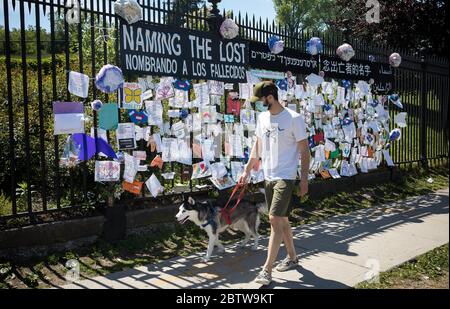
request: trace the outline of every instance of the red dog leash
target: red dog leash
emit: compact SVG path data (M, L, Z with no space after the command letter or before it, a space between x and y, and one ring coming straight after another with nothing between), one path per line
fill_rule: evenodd
M236 185L227 203L223 209L221 210L221 214L224 218L227 224L230 225L232 224L231 220L231 216L233 212L234 212L244 196L246 189L246 185L238 185L240 184ZM234 207L229 210L227 209L232 199L239 189L240 188L242 188L238 198Z

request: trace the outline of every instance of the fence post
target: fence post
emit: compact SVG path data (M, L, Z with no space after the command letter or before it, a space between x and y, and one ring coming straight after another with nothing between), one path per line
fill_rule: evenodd
M426 168L428 166L427 157L427 98L427 70L426 72L427 67L426 58L424 54L422 54L421 59L421 107L420 130L420 161L422 166Z
M114 243L125 238L126 234L126 210L124 205L115 203L115 198L114 194L113 185L109 183L109 190L110 194L107 198L107 204L105 210L105 220L103 228L103 238L105 241Z

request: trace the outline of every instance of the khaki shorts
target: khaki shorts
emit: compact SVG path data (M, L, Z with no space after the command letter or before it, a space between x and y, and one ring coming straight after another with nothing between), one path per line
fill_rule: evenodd
M266 200L268 207L270 215L278 217L288 217L291 208L291 204L293 191L295 187L295 180L280 180L276 181L265 181L265 192Z

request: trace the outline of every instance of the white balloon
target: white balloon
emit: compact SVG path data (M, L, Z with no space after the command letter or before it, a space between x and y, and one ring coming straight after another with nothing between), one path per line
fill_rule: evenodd
M352 58L355 56L355 52L353 48L350 44L346 43L345 43L338 47L338 48L336 52L339 57L343 60L347 62Z
M401 56L397 53L392 53L389 58L389 62L392 67L399 67L402 61L402 60Z

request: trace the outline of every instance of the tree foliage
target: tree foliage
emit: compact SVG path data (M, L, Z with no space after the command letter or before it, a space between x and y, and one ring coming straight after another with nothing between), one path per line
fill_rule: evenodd
M277 21L283 26L287 26L290 32L296 34L302 29L313 30L325 30L329 24L333 21L336 15L335 6L335 0L274 0Z
M403 0L399 1L379 0L380 6L380 23L367 23L366 18L366 13L369 9L365 5L365 1L340 0L336 0L336 4L338 15L331 25L335 27L343 27L348 26L351 31L351 35L372 42L382 43L416 51L422 47L429 47L434 54L445 55L448 48L448 37L449 31L446 22L446 15L447 3L443 0L426 0L422 1L414 0Z

